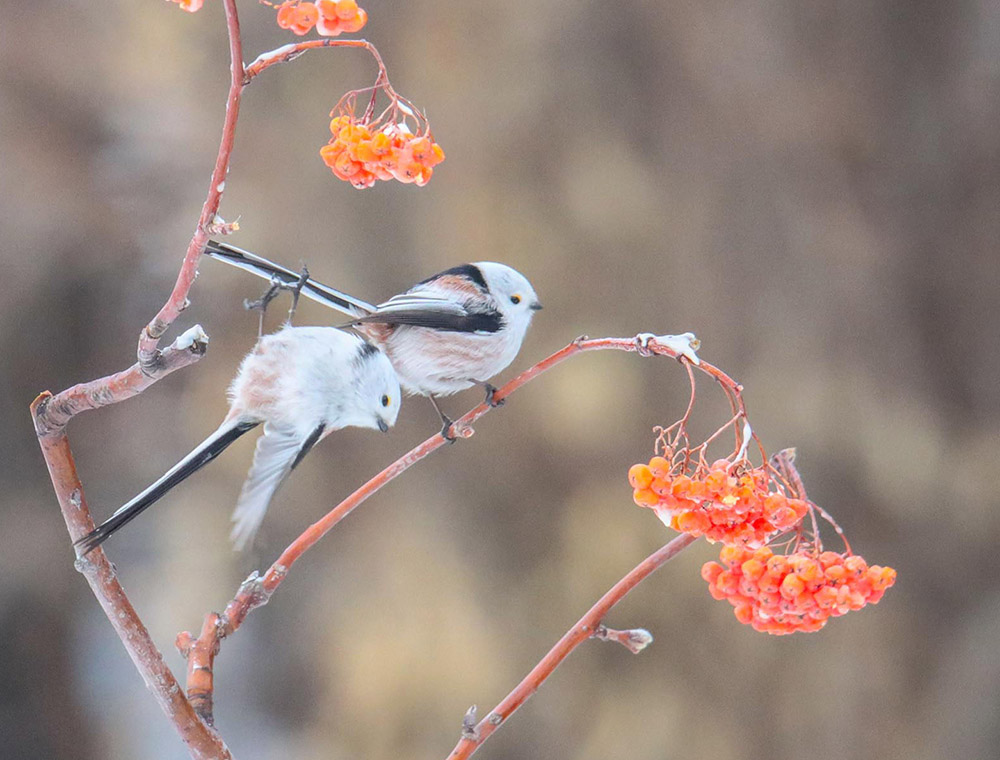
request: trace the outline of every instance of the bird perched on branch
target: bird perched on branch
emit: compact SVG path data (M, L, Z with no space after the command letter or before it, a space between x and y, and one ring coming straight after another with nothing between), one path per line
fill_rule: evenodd
M401 401L400 384L386 355L375 346L356 335L331 327L285 327L278 332L263 337L243 360L229 390L230 410L219 428L152 485L133 498L96 529L75 543L78 554L85 555L163 496L168 491L215 458L240 436L263 422L263 435L258 439L253 462L235 508L231 537L237 549L243 548L255 535L276 489L316 443L334 431L349 426L378 429L386 433L396 421Z
M435 397L449 395L477 384L487 389L486 402L492 404L495 389L488 381L508 366L518 353L534 313L542 307L530 282L512 267L493 262L468 263L441 272L380 304L371 304L312 280L255 254L210 240L204 253L211 257L242 269L284 287L299 291L303 295L352 317L350 325L385 351L407 393L428 396L443 421L442 435L450 440L451 421L440 409Z

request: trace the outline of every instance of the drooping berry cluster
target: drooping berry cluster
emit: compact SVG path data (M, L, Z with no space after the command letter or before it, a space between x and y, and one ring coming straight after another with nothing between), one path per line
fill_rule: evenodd
M367 22L367 12L358 6L356 0L319 0L312 2L301 0L287 0L278 6L277 23L282 28L287 29L300 36L304 35L314 28L322 36L336 36L344 32L353 33L363 28Z
M896 570L876 565L869 566L861 556L825 551L817 554L801 549L787 555L775 555L768 546L754 550L725 546L720 553L721 563L707 562L700 573L708 583L711 595L716 599L729 601L738 620L758 631L776 634L817 631L825 625L827 620L878 602L896 579Z
M328 145L321 148L320 153L324 161L338 178L349 182L359 189L371 187L378 180L396 180L421 186L426 185L433 173L433 167L445 159L443 151L427 130L422 134L414 134L404 122L389 121L381 124L377 121L367 124L355 119L352 113L342 113L331 120L330 127L333 136Z
M629 469L628 479L634 490L633 497L637 505L653 509L664 523L675 530L736 546L760 547L773 535L793 528L808 512L808 503L802 499L790 498L773 487L773 481L767 469L736 465L725 459L714 462L710 467L687 474L680 472L663 456L654 456L647 464L636 464Z

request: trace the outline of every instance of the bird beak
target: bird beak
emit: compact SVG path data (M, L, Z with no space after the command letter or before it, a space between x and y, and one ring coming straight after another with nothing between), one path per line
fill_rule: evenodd
M537 311L543 309L543 307L541 303L537 301L536 301L531 304L530 304L529 308L534 311Z
M378 427L381 432L386 433L389 431L389 426L384 419L378 417Z

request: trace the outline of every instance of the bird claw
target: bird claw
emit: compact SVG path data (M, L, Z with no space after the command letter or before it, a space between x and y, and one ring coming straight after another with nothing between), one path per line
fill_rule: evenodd
M453 431L453 421L447 418L442 416L443 424L440 434L448 444L453 444L456 442L457 438Z
M502 406L506 403L506 399L495 399L495 395L498 389L490 383L483 383L486 392L485 395L484 403L491 408L497 408Z
M298 304L302 289L309 279L309 273L307 267L303 266L298 280L293 283L281 279L276 276L272 276L268 289L256 300L244 299L244 306L245 310L256 310L260 312L260 318L259 333L263 334L263 324L264 316L269 305L282 291L290 291L292 295L292 303L288 313L288 323L291 324Z

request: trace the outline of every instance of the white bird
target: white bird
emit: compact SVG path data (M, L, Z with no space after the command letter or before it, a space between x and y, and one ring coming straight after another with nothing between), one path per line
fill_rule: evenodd
M487 402L493 404L494 388L488 381L514 361L535 312L542 307L530 282L514 268L494 262L467 263L441 272L380 304L371 304L324 285L252 253L210 240L205 254L288 288L299 289L304 296L353 317L352 326L385 351L403 387L408 393L429 396L444 424L441 434L450 439L450 420L442 413L435 399L479 384L487 390Z
M378 429L385 432L395 423L401 403L400 384L384 352L356 335L331 327L285 327L279 332L262 337L243 360L229 390L230 410L219 428L152 485L133 498L96 529L75 543L79 555L85 555L163 496L168 491L208 463L244 433L263 422L263 434L257 442L253 462L235 508L231 537L237 549L243 548L255 535L276 489L316 443L334 431L349 426Z

